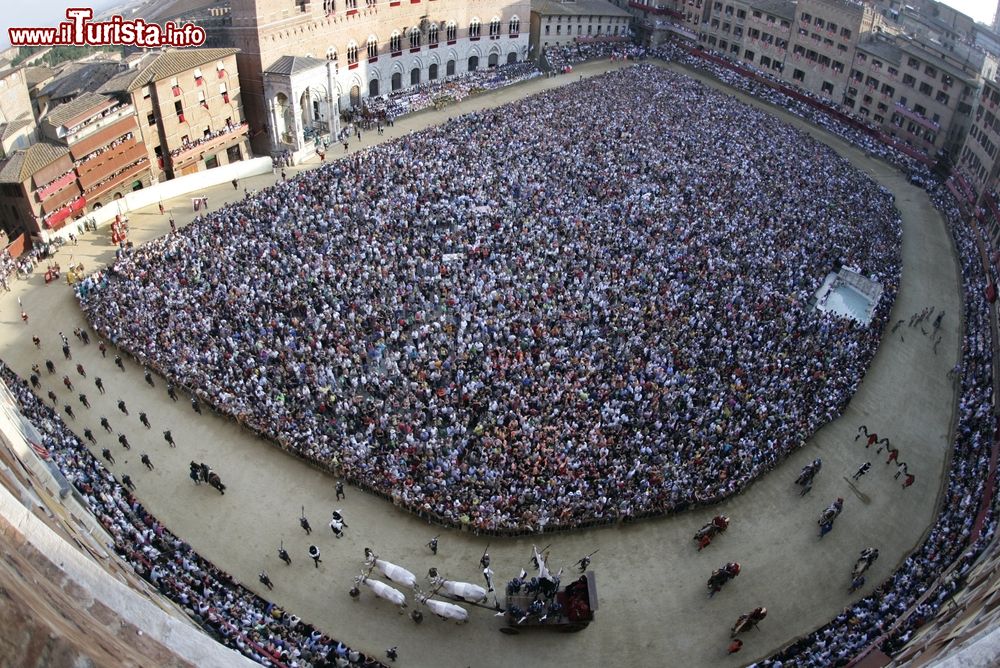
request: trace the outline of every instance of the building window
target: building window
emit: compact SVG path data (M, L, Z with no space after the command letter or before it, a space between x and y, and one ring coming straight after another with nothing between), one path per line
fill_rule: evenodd
M410 48L416 48L420 47L421 43L421 34L419 28L412 28L409 33L409 42Z
M171 88L174 96L181 96L181 91L178 80L175 76L171 81Z
M446 29L446 35L447 41L451 42L456 40L457 34L457 28L456 24L452 21L447 24ZM546 30L546 35L548 32Z
M175 101L175 112L179 121L184 122L183 106L181 101Z
M834 85L832 83L824 81L821 87L821 91L825 94L832 95L834 89Z
M401 51L401 37L400 33L394 31L390 37L390 51L395 53Z
M351 42L348 46L347 51L347 61L349 65L356 64L358 59L358 46L355 42Z
M225 103L228 104L230 101L229 94L225 83L221 83L219 87L219 91Z
M469 38L476 38L480 37L481 24L479 18L475 18L470 22L469 31Z
M200 68L194 68L194 77L196 85L199 86L203 85L204 82L202 73Z
M519 18L515 16L510 19L509 24L509 34L513 36L519 34Z
M805 73L803 70L795 69L793 73L793 81L804 81Z
M346 0L346 7L349 11L352 10L356 10L357 8L357 0Z
M206 97L204 91L198 91L198 103L206 109L208 109L208 105Z
M156 121L155 114L151 112L147 114L147 122L148 126L152 126L155 125Z
M335 0L323 0L323 8L324 14L329 15L335 12Z
M437 24L431 24L428 29L428 44L433 45L437 45L439 41L439 28Z
M491 20L489 27L489 31L490 37L499 37L501 28L501 23L500 18L496 17Z
M378 57L378 44L376 36L369 36L367 43L367 53L369 59L376 58Z

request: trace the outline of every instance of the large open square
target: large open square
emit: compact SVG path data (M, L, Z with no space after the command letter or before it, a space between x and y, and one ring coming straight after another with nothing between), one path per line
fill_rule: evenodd
M57 361L58 374L43 376L44 390L77 407L73 430L94 429L96 456L114 440L98 428L105 415L133 448L114 446L116 475L130 474L138 500L201 554L251 588L350 645L381 657L386 647L399 646L399 665L499 666L512 660L562 665L741 665L769 654L831 619L872 585L849 595L850 567L864 547L880 549L868 582L880 582L916 546L933 519L950 443L957 391L948 375L960 357L960 276L948 230L923 191L897 170L792 117L673 66L647 65L605 73L606 63L581 67L573 76L537 80L473 99L444 112L423 112L369 138L358 152L261 197L259 208L288 228L255 228L241 240L239 216L183 238L196 246L155 242L169 231L168 216L151 209L131 217L131 234L138 247L120 277L108 280L92 318L166 373L216 398L245 423L280 439L299 459L227 418L166 397L166 381L158 375L152 387L124 352L124 372L93 346L74 345L72 362L62 359L57 333L88 325L65 284L44 285L39 276L5 296L0 355L25 379L34 363ZM479 556L488 548L502 600L503 584L523 568L529 570L532 544L550 546L550 568L567 573L578 559L593 552L600 601L596 621L582 633L503 635L493 611L472 608L470 624L458 626L428 616L419 626L365 589L356 601L347 592L363 567L364 547L422 576L433 566L448 577L482 584ZM809 296L840 263L877 276L888 288L869 330L807 309ZM432 525L382 498L350 486L335 499L334 477L306 460L340 471L445 522L483 529L534 529L600 520L610 525L542 535L478 537L471 531ZM392 174L393 152L418 151L440 141L444 157L465 168L480 161L482 174L468 175L475 197L455 202L444 164ZM283 346L289 351L311 350L316 323L337 323L322 346L337 352L320 358L261 359L238 377L224 375L230 361ZM917 478L904 490L884 453L856 438L860 424L890 439ZM566 149L526 171L498 149L557 138ZM113 260L103 231L59 252L91 269ZM768 607L768 619L747 636L742 654L726 657L730 627L741 612ZM938 346L916 327L891 335L889 325L931 306L944 313ZM206 192L214 211L276 181L264 176ZM714 127L730 129L685 147L690 118L713 112L735 114ZM340 228L331 240L310 229L329 211L359 217L371 212L373 225ZM730 529L700 553L690 536L707 521L722 512L730 518ZM740 577L710 600L704 580L725 561L739 561ZM227 484L225 496L188 478L189 461L208 462ZM820 511L838 497L845 499L835 530L820 541L816 523ZM301 243L315 248L312 268L288 266L281 243ZM822 457L823 468L808 496L793 481L806 463ZM370 190L362 198L324 189L316 174ZM735 494L718 504L628 524L608 520L659 514ZM347 281L318 309L323 271ZM226 283L206 281L215 263L244 267ZM331 510L342 508L348 527L342 540L325 527ZM193 310L173 323L155 317L174 300ZM166 202L183 229L192 219L189 202ZM58 379L64 374L86 388L89 410ZM295 187L324 203L311 211L295 207ZM798 168L801 202L779 192ZM210 347L228 338L231 356L224 366ZM259 332L236 318L241 310L260 317ZM633 173L610 159L634 150ZM303 509L317 533L307 538L297 522ZM324 552L317 569L305 553L311 542ZM737 191L730 211L705 209ZM485 341L483 360L457 359ZM410 208L388 207L388 196L409 198ZM787 208L753 210L754 197ZM581 148L575 132L606 143ZM275 590L254 583L266 567ZM243 382L268 378L258 395ZM850 477L870 460L872 471L857 481ZM300 379L270 393L277 377ZM631 122L618 129L605 122L625 115ZM373 139L398 142L367 152ZM292 564L281 564L277 548L289 550ZM98 393L92 379L101 376L108 393ZM177 447L165 445L162 430L170 430ZM21 323L15 296L31 318ZM180 273L162 262L190 263ZM152 457L153 470L140 464L141 453Z

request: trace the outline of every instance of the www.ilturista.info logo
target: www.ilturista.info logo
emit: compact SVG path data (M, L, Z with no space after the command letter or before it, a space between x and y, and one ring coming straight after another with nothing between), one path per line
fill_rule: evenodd
M177 25L170 21L162 25L148 22L141 19L127 20L116 14L106 21L92 22L93 10L89 8L68 8L65 14L68 21L61 22L57 27L41 28L8 28L11 46L59 46L68 45L83 46L126 45L150 48L166 46L182 47L203 45L205 39L205 30L196 24L188 23Z

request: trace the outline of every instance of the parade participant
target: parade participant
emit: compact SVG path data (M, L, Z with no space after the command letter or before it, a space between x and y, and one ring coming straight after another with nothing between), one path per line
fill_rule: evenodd
M320 557L320 551L318 547L314 545L310 545L308 549L308 553L310 558L314 560L314 566L317 568L322 561Z

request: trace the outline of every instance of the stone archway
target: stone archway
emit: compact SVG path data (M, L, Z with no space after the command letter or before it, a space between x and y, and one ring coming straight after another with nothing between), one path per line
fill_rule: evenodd
M437 80L438 76L438 63L432 63L429 67L428 74L428 78L432 81Z
M361 103L361 91L359 85L353 85L350 90L350 102L352 107L359 107ZM372 80L376 83L377 83L377 80Z
M491 53L488 58L488 67L497 67L499 64L499 54L495 53Z
M374 78L369 81L368 93L369 97L377 97L380 93L380 82L378 78Z
M394 92L400 90L402 86L402 76L400 72L393 72L391 79L391 91Z
M517 62L517 54L516 52L512 52L508 54L507 59L507 64L513 64Z
M475 55L468 57L468 71L473 72L477 70L479 66L479 57Z
M446 64L446 76L453 76L456 72L456 60L448 60Z
M416 86L420 84L421 77L420 74L420 68L416 68L411 69L410 76L410 86Z

